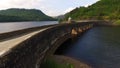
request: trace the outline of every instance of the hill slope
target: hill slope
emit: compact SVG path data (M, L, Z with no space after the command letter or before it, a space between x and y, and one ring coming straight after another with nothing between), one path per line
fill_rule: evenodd
M93 19L96 20L94 19L103 20L116 20L120 19L120 0L101 0L92 5L87 7L81 7L77 8L70 12L66 14L65 15L65 19L63 20L67 20L68 17L72 17L72 19L77 20L89 20Z
M11 8L13 9L1 10L0 13L0 21L37 21L50 20L56 20L54 19L53 18L46 15L42 12L40 10L32 9L23 9Z

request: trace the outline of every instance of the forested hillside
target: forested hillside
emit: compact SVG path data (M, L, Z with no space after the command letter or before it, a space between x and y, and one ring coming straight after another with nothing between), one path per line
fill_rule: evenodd
M75 20L92 20L90 19L94 20L98 19L96 20L119 20L120 18L120 0L101 0L92 5L87 7L81 7L77 8L70 12L65 15L65 19L63 20L67 20L68 17L70 17Z
M53 18L46 15L42 12L40 10L32 9L22 9L12 8L14 9L1 10L0 13L0 20L1 22L8 21L41 21L52 20L56 20L54 19Z

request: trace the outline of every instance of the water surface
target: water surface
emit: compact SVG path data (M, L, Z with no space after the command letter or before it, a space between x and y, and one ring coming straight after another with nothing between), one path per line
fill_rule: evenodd
M22 29L34 27L46 25L57 24L59 23L56 21L39 21L37 22L6 22L2 23L1 21L0 26L0 33L10 32L13 31Z
M80 37L79 37L77 41L73 43L67 42L67 44L63 44L62 47L59 48L57 52L60 54L65 55L71 57L80 61L82 61L89 64L93 66L93 68L120 68L120 27L96 27L94 28L93 28L89 30ZM64 47L65 46L67 47Z

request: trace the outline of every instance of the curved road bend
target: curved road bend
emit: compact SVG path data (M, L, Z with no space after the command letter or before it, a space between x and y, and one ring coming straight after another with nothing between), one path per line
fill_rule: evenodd
M0 33L0 42L13 39L14 38L22 36L26 34L28 34L35 31L46 28L51 27L56 25L58 24L54 24L52 25L48 25L37 27L28 28L20 30L10 32L4 33Z
M26 40L35 35L38 33L39 33L51 27L49 26L50 27L43 28L36 31L30 32L32 33L25 34L21 36L18 35L17 37L13 38L0 42L0 56L1 56L10 51L11 49L12 48L16 46L18 44L24 41L25 40Z

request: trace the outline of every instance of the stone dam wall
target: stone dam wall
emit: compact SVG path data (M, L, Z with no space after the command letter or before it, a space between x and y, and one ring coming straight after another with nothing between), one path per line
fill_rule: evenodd
M44 61L45 57L50 55L53 54L57 47L58 47L64 42L68 39L72 37L71 33L73 29L77 31L75 32L81 33L81 29L83 32L93 27L94 24L92 24L97 22L85 22L83 23L76 23L66 24L62 24L51 26L50 27L50 28L39 33L26 40L25 40L21 43L20 43L15 47L11 49L10 50L10 51L0 56L0 68L40 68L40 64ZM14 35L16 35L20 33L26 32L26 30L22 31L16 31L12 33ZM11 36L11 34L9 36L9 33L7 37L7 34L3 35L1 33L0 38L4 39L4 37L6 38ZM28 31L33 31L40 28L34 28L36 29L31 29L27 31L30 32Z

